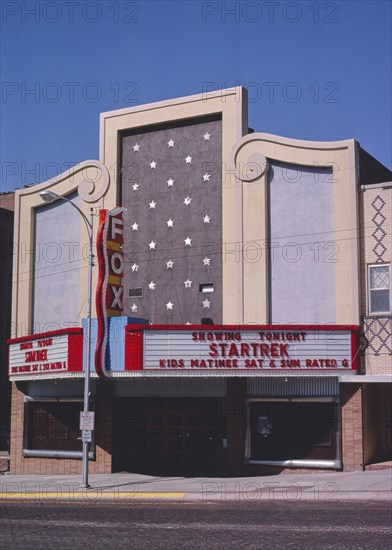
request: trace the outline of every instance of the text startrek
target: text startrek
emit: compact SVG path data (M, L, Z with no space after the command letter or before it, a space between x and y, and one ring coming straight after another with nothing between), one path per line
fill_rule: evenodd
M307 345L307 332L297 332L264 332L254 333L254 341L244 340L241 332L192 332L192 343L190 347L196 342L201 343L197 353L186 354L182 353L182 357L160 358L156 367L150 365L146 368L175 369L309 369L326 369L349 368L349 362L348 358L327 357L314 353L315 349Z

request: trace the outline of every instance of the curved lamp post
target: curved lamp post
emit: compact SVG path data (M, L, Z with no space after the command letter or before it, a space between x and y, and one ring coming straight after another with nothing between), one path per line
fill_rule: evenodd
M84 385L84 402L83 413L89 412L90 380L91 341L91 324L92 302L92 278L93 256L92 250L93 240L93 210L91 207L89 219L78 206L68 199L49 190L45 190L39 193L43 201L48 204L52 203L58 200L64 201L68 203L79 212L83 219L88 230L89 244L88 269L88 314L87 337L87 362L85 370ZM86 488L90 487L88 480L88 464L89 442L83 440L82 471L82 487Z

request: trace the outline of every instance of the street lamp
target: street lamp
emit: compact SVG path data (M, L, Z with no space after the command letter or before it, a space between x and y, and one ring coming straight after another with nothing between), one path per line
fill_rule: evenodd
M82 217L86 225L88 231L89 241L88 272L88 314L87 337L87 363L85 371L84 384L84 403L83 412L88 414L89 410L90 380L91 341L91 327L92 305L92 277L93 255L92 251L93 239L93 209L90 207L90 219L88 219L82 210L75 204L67 198L48 190L45 190L39 193L43 201L48 204L52 203L58 200L64 201L68 203L77 210ZM88 464L89 442L83 440L82 471L82 487L86 488L90 487L88 480Z

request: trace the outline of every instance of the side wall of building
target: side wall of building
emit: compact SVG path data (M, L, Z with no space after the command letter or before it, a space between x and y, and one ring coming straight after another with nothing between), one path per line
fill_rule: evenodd
M392 292L391 288L392 266L392 182L384 184L363 186L360 192L361 244L361 290L362 314L365 340L363 344L363 371L368 375L392 375ZM381 272L375 284L381 288L389 283L389 311L379 312L371 312L370 289L369 268L371 267L384 266L389 276Z
M361 346L361 373L376 379L390 380L388 382L374 382L364 385L363 402L364 432L364 465L392 460L392 387L391 383L392 371L392 290L391 286L392 274L392 182L386 183L362 186L360 193L361 249L361 294L363 333L363 340Z
M10 433L11 395L11 384L8 379L8 347L5 341L12 335L11 316L12 274L13 253L14 255L13 235L14 215L13 211L14 201L14 193L0 194L0 271L1 275L0 292L0 451L9 451ZM5 463L0 465L0 470L9 466Z

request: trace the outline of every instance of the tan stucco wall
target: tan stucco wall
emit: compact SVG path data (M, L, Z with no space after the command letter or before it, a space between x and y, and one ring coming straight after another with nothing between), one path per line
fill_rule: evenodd
M290 139L262 133L255 133L242 138L233 148L232 163L237 166L239 179L245 180L249 173L244 175L245 167L253 164L261 166L260 175L250 181L244 181L243 202L244 236L250 240L258 240L262 243L268 242L268 216L266 200L266 186L268 167L268 162L263 162L263 158L303 166L333 167L333 206L334 234L328 237L339 242L339 256L335 266L335 279L336 323L358 325L359 321L359 305L358 240L359 234L357 189L356 144L354 140L335 142L314 142ZM267 297L270 284L268 280L268 257L267 249L259 262L244 262L244 323L262 323L269 322ZM255 287L260 290L256 294Z

